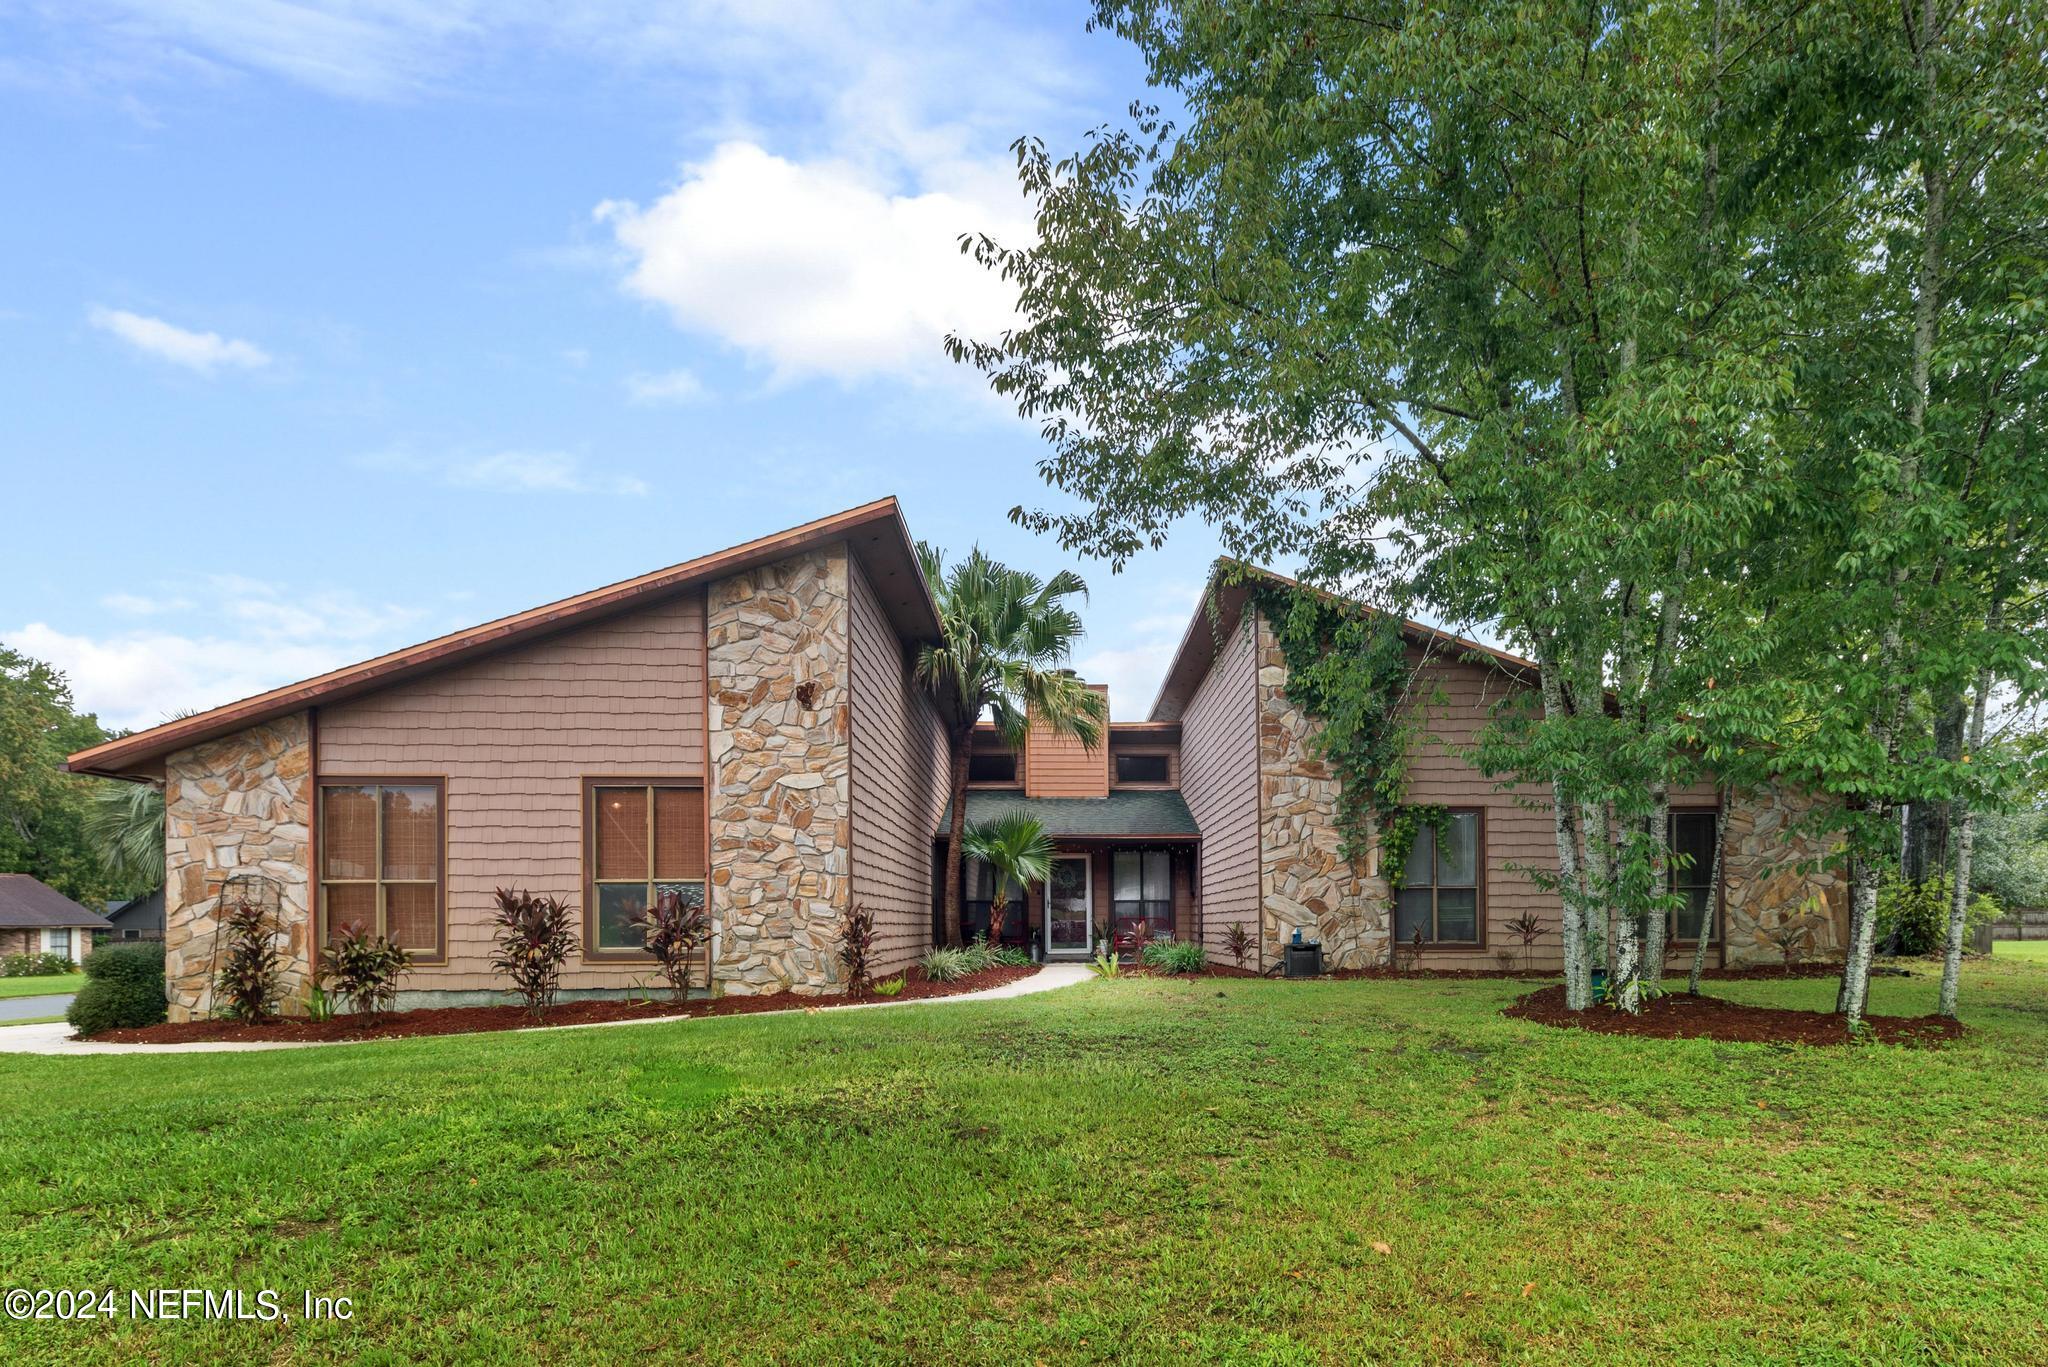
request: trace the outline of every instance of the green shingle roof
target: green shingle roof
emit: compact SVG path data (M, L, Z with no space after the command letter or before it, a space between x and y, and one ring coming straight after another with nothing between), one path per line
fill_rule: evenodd
M966 815L969 825L1020 811L1038 819L1049 835L1058 838L1090 838L1150 836L1197 837L1201 832L1179 791L1160 789L1113 790L1107 798L1028 798L1013 790L970 790L966 797ZM939 834L944 835L950 825L950 805L940 821Z

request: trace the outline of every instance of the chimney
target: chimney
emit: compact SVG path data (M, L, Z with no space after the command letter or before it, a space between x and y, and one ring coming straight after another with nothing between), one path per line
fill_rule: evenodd
M1110 785L1110 762L1107 738L1091 750L1069 735L1054 732L1034 719L1026 738L1024 772L1026 797L1068 797L1107 798ZM1102 695L1107 706L1107 685L1087 685ZM1073 678L1073 670L1062 671Z

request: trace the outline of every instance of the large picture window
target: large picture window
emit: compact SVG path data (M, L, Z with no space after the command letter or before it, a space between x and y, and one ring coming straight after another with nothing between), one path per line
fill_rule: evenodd
M1711 810L1671 811L1669 829L1672 858L1669 862L1671 890L1683 899L1683 903L1671 912L1666 934L1673 942L1698 942L1706 911L1717 891L1712 884L1716 813ZM1717 914L1710 943L1720 939L1720 918Z
M665 892L676 892L686 906L704 906L707 858L704 798L700 784L602 783L589 786L589 828L590 910L586 915L586 954L628 956L645 955L644 934L632 920Z
M421 960L438 961L444 956L443 875L443 789L440 780L407 778L322 784L320 788L322 935L330 941L342 927L354 924L388 938Z
M1171 938L1174 932L1170 853L1164 850L1120 850L1113 853L1111 885L1114 936L1120 945L1137 922L1144 921L1150 938Z
M1473 810L1449 812L1441 828L1422 826L1417 832L1407 860L1404 885L1397 895L1395 935L1401 945L1413 945L1419 930L1424 945L1470 947L1482 944L1479 875L1483 853L1480 813Z

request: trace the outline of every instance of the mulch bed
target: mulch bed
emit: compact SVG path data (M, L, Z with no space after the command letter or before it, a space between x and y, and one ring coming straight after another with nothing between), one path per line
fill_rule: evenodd
M259 1024L227 1020L202 1020L107 1031L91 1038L96 1042L164 1044L207 1042L319 1042L448 1035L520 1029L536 1025L520 1006L502 1005L422 1009L389 1013L373 1018L345 1015L319 1022L293 1016ZM947 983L927 981L913 968L902 991L893 997L805 996L789 992L685 1001L578 1000L558 1003L541 1024L559 1026L654 1018L691 1018L839 1007L865 1002L922 1000L958 995L1005 985L1035 974L1036 966L999 966Z
M1425 979L1460 979L1489 980L1558 978L1562 975L1556 970L1420 968L1373 967L1327 971L1323 977L1336 980ZM1842 967L1840 963L1803 963L1792 967L1766 966L1735 968L1706 968L1702 980L1725 981L1832 978L1840 975ZM1690 961L1667 970L1667 977L1686 977L1690 970Z
M1830 1013L1746 1005L1712 997L1673 993L1649 1000L1638 1017L1597 1006L1581 1013L1566 1009L1564 988L1561 984L1524 995L1504 1011L1506 1016L1551 1026L1653 1038L1706 1038L1720 1041L1841 1045L1849 1041L1841 1017ZM1883 1043L1936 1046L1958 1038L1964 1033L1960 1022L1934 1015L1912 1018L1868 1015L1864 1019L1873 1036Z

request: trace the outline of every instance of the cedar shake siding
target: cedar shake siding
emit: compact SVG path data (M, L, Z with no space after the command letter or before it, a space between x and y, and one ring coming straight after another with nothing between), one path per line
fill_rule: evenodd
M936 710L912 676L911 657L890 624L867 579L856 564L852 578L852 905L865 907L874 915L876 930L873 970L877 977L906 969L929 947L932 884L932 833L946 803L947 754L944 732Z
M1259 771L1256 681L1250 610L1241 616L1183 715L1179 763L1182 794L1201 831L1199 882L1202 937L1211 956L1230 963L1225 946L1230 924L1243 924L1257 941L1260 918L1259 857ZM1258 967L1256 948L1245 964Z
M703 781L705 734L704 596L695 587L657 604L318 711L317 764L322 782L361 777L433 777L445 779L446 964L416 967L401 984L408 991L502 990L504 983L491 969L493 891L500 886L559 896L584 909L583 798L586 778ZM578 955L563 972L564 989L623 988L655 980L652 958L596 963Z

